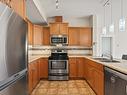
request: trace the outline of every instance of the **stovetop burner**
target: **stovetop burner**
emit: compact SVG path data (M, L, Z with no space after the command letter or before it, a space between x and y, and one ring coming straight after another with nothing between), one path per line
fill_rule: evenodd
M51 56L49 56L49 60L68 60L69 58L67 53L51 53Z

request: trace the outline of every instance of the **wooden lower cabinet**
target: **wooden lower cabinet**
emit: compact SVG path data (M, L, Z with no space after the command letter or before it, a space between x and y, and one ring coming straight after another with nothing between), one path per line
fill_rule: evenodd
M84 76L87 81L92 88L95 92L97 95L104 95L104 76L103 65L100 64L88 59L85 59Z
M97 95L104 95L104 76L103 65L100 64L86 58L78 57L71 57L73 58L69 58L69 72L70 70L69 75L69 77L72 78L80 78L84 79L82 78L86 79L86 80L95 92Z
M84 62L83 58L79 58L73 57L75 58L69 58L69 71L70 73L69 74L70 78L83 78L84 74Z
M101 72L97 70L95 70L94 73L94 88L96 89L94 89L97 94L98 95L104 95L104 76L103 72Z
M76 58L76 59L78 66L78 74L77 74L79 78L83 78L84 74L84 58Z
M39 64L39 60L35 60L37 61L34 61L30 63L29 62L28 69L28 81L29 93L31 93L34 88L35 88L39 81L39 67L38 69Z
M69 58L69 77L72 78L76 78L77 77L78 69L76 61L76 58Z
M41 60L40 58L39 69L39 74L40 80L42 78L46 78L47 80L48 76L48 58L42 58Z

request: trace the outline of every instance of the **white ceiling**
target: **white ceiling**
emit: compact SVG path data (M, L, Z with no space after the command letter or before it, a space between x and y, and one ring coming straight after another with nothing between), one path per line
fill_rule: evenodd
M90 15L97 14L101 11L102 7L103 6L99 3L103 0L59 0L59 8L60 6L59 10L56 10L56 0L33 0L35 3L35 1L37 2L39 6L38 6L40 13L40 14L37 14L36 8L32 9L33 3L31 6L30 3L27 3L27 15L28 17L32 22L37 24L42 22L42 23L46 20L41 21L41 19L39 19L39 15L42 13L43 13L43 16L41 17L46 16L43 18L51 18L55 16L63 16L63 18L70 19L70 18L77 19L78 19L90 16ZM32 0L27 0L27 2L32 2Z
M59 10L56 10L56 8L55 4L56 0L40 0L40 4L41 3L43 8L44 8L46 16L49 17L57 16L58 15L62 15L64 17L72 17L81 18L85 16L87 16L98 13L99 12L101 7L100 2L100 0L59 0L59 4L60 8Z

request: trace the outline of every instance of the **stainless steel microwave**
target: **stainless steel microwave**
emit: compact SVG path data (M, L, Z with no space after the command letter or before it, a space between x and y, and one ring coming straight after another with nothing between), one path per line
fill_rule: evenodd
M68 39L67 35L51 35L51 40L50 41L51 45L60 45L58 44L64 45L68 45Z

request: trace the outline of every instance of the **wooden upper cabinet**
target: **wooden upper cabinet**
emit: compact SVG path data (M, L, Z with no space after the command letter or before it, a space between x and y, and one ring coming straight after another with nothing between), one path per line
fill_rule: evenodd
M81 46L85 46L89 47L92 46L92 29L90 28L80 28L80 34L79 38L80 36L80 41L79 41Z
M15 12L17 12L21 17L25 19L26 17L26 3L25 5L26 1L24 0L11 0L10 4L11 8L15 10Z
M68 33L68 23L51 23L50 26L50 34L53 35L61 35L59 34L63 35L67 35Z
M42 37L43 38L42 28L43 30L42 26L38 25L34 25L34 31L33 36L34 34L34 39L33 44L36 45L42 45L43 41Z
M43 45L50 45L50 27L43 27Z
M78 28L72 27L69 28L69 34L68 32L69 36L69 45L71 46L75 45L73 46L79 45L79 36L80 32Z
M50 34L52 35L56 34L54 35L59 35L59 25L60 27L59 23L51 23L50 26Z
M67 35L68 33L68 23L61 23L60 26L60 34Z
M55 22L63 22L63 17L61 16L55 16Z
M33 44L33 24L28 20L27 19L28 27L28 44L31 45Z
M85 27L69 27L69 34L68 32L69 36L69 45L75 46L76 45L89 47L92 46L92 29L88 27L89 28Z

